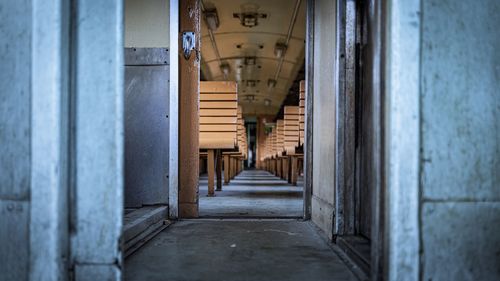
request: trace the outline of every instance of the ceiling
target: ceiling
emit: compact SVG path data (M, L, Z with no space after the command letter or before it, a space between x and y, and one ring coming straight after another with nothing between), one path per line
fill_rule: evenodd
M277 42L285 43L297 3L297 0L253 0L249 1L233 0L202 0L202 9L209 11L215 8L219 19L219 27L212 33L219 56L219 60L211 39L206 20L202 20L201 29L202 34L201 43L201 66L202 76L207 80L224 81L238 81L238 91L239 103L243 108L243 114L247 116L258 115L273 115L278 113L281 105L304 62L305 38L306 19L305 14L306 1L302 0L298 8L296 18L283 60L281 69L277 76L280 60L275 54L275 46ZM242 26L239 18L235 18L233 14L241 14L245 12L250 13L265 14L265 18L258 18L258 25L251 27ZM230 71L226 78L220 67L221 64L229 64ZM245 65L245 57L256 57L255 65ZM268 87L268 80L277 77L275 87ZM256 86L252 85L254 80Z

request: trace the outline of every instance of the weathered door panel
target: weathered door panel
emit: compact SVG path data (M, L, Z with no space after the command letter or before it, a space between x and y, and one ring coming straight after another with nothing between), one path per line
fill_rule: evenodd
M167 49L161 48L126 48L125 53L125 181L125 207L140 207L144 205L161 204L168 204L169 120L169 67L168 62L169 54Z

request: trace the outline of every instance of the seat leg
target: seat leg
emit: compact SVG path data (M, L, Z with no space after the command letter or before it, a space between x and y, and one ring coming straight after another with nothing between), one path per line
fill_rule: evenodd
M214 163L215 165L214 156L214 150L211 149L207 151L208 156L207 159L208 181L208 196L214 196Z
M234 157L230 157L230 178L231 180L234 179L235 173L235 161Z
M298 158L292 156L291 159L291 184L293 185L297 185L298 171Z
M280 179L281 177L281 167L282 169L281 162L281 157L280 159L276 159L278 170L277 169L276 174Z
M229 160L230 156L228 155L224 155L224 184L228 185L230 180L229 167Z
M284 158L283 176L284 180L285 180L289 183L290 183L290 179L289 175L290 163L289 158L288 156Z
M222 191L222 152L219 148L217 151L216 149L216 175L217 181L216 190L218 191Z

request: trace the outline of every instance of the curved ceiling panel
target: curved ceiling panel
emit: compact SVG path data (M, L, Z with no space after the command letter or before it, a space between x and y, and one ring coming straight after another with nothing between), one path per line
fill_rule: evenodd
M292 19L298 2L294 0L259 0L249 1L227 0L214 0L210 1L202 0L204 11L211 12L215 7L220 25L210 34L206 18L202 22L201 55L202 61L201 70L205 79L218 81L229 80L238 82L239 101L245 115L269 115L278 113L281 104L287 95L292 84L304 62L305 36L305 0L300 1L294 23ZM278 58L275 54L275 46L278 42L282 43L286 41L291 22L293 26L283 59ZM254 24L255 17L258 25L251 27L241 25L241 19L245 15L250 15L248 24ZM227 76L223 70L228 70L220 67L221 64L229 66ZM269 86L269 80L276 80L275 87Z

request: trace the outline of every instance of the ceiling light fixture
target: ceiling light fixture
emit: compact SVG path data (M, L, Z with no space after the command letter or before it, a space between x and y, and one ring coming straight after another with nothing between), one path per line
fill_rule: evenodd
M248 66L255 65L256 65L256 57L252 56L254 57L245 57L244 60L244 64Z
M216 31L220 24L218 14L216 9L214 7L213 9L207 10L204 11L204 15L208 29L209 29L212 31Z
M249 87L255 87L256 85L259 81L257 80L246 80L246 86Z
M242 26L251 28L257 26L258 24L258 19L260 18L264 19L267 18L267 14L260 13L254 12L245 12L243 13L233 13L233 18L237 18L240 19L240 22Z
M277 81L273 79L269 79L267 84L269 89L275 88Z
M227 79L227 75L228 76L230 72L230 68L229 64L225 63L223 63L220 65L220 69L223 74Z
M244 100L250 103L254 101L255 101L255 95L245 95L245 99Z
M287 45L283 43L278 42L275 46L274 53L277 58L282 58L285 54L287 49Z

